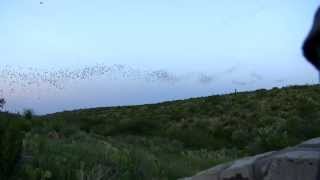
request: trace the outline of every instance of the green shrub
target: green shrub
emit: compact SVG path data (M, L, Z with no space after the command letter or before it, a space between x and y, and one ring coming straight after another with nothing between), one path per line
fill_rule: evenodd
M19 160L22 148L22 144L23 132L22 134L23 127L20 121L22 120L6 119L0 118L0 172L0 177L9 179L8 178L13 174L14 169L16 166Z
M23 180L40 180L44 179L61 180L104 180L115 179L119 172L116 165L109 158L111 157L112 149L108 144L100 143L96 140L89 137L85 134L79 134L73 139L52 139L42 136L29 134L26 138L24 150L30 154L33 158L31 162L29 162L21 169L19 173Z
M28 120L31 120L32 119L34 114L33 110L29 109L25 109L23 112L23 117Z

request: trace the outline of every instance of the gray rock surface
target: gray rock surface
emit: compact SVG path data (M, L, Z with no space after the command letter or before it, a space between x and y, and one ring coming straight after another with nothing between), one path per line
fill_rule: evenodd
M320 180L320 138L316 138L308 141L304 142L299 145L275 152L270 152L250 157L245 158L224 164L222 164L202 172L192 177L180 179L183 180Z

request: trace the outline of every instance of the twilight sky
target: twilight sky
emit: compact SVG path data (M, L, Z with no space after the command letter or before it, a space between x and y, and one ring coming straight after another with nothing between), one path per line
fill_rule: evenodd
M42 0L43 4L38 0L0 0L0 52L1 56L0 73L0 95L8 99L6 109L15 112L30 107L39 114L90 107L140 104L233 92L235 88L239 91L278 87L297 84L315 84L318 80L316 70L304 60L301 53L301 45L310 27L315 10L319 4L318 0L222 0L218 1L206 0L121 0L117 1L105 0Z

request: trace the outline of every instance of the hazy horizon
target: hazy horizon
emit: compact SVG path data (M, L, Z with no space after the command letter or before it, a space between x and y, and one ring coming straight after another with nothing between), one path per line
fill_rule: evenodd
M81 108L141 104L158 102L232 92L236 89L240 91L303 84L314 84L318 82L318 75L315 69L303 59L301 45L310 28L315 11L319 3L315 0L310 0L307 4L304 0L264 1L247 0L235 2L230 0L215 2L204 0L195 2L190 0L158 1L109 1L97 0L88 2L53 0L38 1L32 0L5 0L0 2L0 19L4 28L0 28L0 51L2 58L0 69L0 96L7 98L6 111L20 111L25 108L32 108L37 114L41 114Z

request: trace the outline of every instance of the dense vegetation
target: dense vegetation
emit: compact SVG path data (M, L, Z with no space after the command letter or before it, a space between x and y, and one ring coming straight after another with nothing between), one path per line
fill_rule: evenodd
M12 115L3 112L0 121L0 176L18 180L95 180L118 179L122 180L147 179L174 179L191 175L199 171L220 163L244 156L281 148L296 144L307 139L320 136L320 86L293 86L287 88L228 94L148 105L77 110L36 117L32 117L32 111L25 111L24 116Z
M23 121L19 116L13 114L7 113L1 113L0 118L0 148L1 146L0 153L0 177L4 179L9 179L9 178L13 173L22 152L22 143L24 135L23 135L27 130L27 122Z

